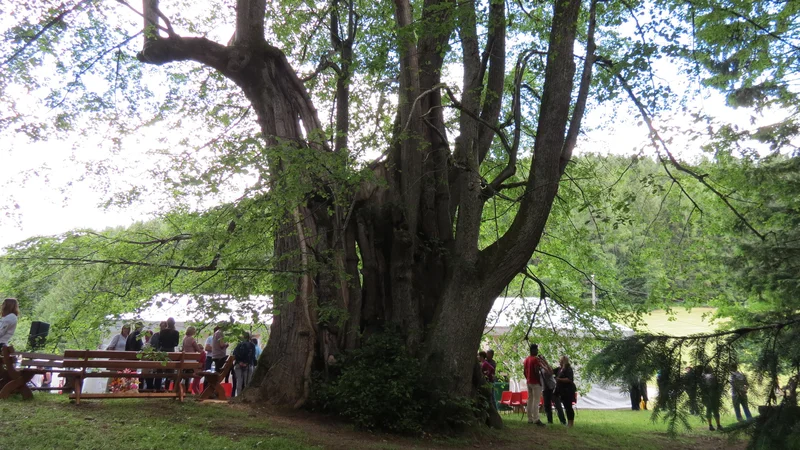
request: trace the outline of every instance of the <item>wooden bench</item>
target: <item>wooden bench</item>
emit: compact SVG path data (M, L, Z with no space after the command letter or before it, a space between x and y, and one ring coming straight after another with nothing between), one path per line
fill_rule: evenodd
M20 392L24 400L29 400L33 398L33 394L28 384L35 375L40 374L44 374L47 370L36 368L16 368L16 354L12 346L6 346L2 348L2 368L0 368L0 399L6 399L13 393Z
M22 352L15 352L13 347L5 347L1 357L5 380L0 391L0 399L8 398L13 393L18 392L22 394L24 399L32 398L32 391L39 390L55 390L68 391L72 390L73 383L69 376L72 371L64 368L64 355ZM38 386L28 386L32 379L37 373L45 376L49 374L52 382L52 375L61 374L67 382L65 386L42 385Z
M227 359L220 372L212 371L205 371L197 373L194 375L206 377L205 378L203 391L198 398L199 401L210 399L215 393L218 400L227 400L228 397L220 383L229 375L234 363L234 357L230 355Z
M132 351L82 350L66 350L65 354L64 367L78 370L69 374L72 379L74 392L70 396L78 405L82 399L127 398L176 398L182 401L185 396L185 390L181 381L194 376L189 370L196 372L202 369L201 354L180 352L165 353L166 357L164 361L145 360L141 358L141 353ZM174 381L174 386L172 390L165 392L141 392L133 390L123 392L94 394L82 393L82 383L85 378L164 378ZM146 373L150 370L165 370L165 373Z

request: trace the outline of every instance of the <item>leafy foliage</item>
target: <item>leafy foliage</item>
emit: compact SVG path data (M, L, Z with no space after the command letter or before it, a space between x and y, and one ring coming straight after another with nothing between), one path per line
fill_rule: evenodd
M321 374L317 378L314 403L322 410L338 413L351 420L360 427L368 429L380 429L394 432L416 434L426 431L460 430L476 422L476 414L482 409L473 407L473 399L455 398L437 389L436 379L425 373L419 360L408 354L399 333L387 331L371 336L361 348L348 353L334 365L338 373L332 375L329 381L325 381Z

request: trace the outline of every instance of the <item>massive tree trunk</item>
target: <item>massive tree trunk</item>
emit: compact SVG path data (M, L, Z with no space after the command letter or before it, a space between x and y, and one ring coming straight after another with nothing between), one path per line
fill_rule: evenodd
M486 317L496 296L524 268L539 241L567 161L570 156L583 111L582 101L570 112L575 71L573 52L581 0L555 1L531 169L527 175L519 211L507 233L482 251L478 245L482 212L486 200L504 188L503 182L515 174L520 141L520 90L529 54L520 57L514 77L516 88L511 96L513 139L497 135L506 75L505 2L493 0L489 6L488 36L482 50L474 1L425 0L422 15L444 25L424 30L412 29L414 20L409 0L395 0L400 81L395 135L385 161L369 166L383 183L365 183L349 201L330 206L322 192L313 191L286 208L275 246L275 255L294 288L274 293L274 317L269 340L253 382L263 401L300 407L309 397L312 370L324 370L343 351L358 347L364 338L391 325L404 331L408 352L419 356L448 392L461 395L473 394L472 372ZM264 1L237 0L236 36L227 47L202 38L178 37L157 10L156 0L144 0L146 24L167 32L148 34L139 60L155 64L191 59L218 70L239 85L254 108L268 149L281 148L281 152L268 152L272 190L284 189L281 176L292 168L286 151L347 152L350 65L358 24L352 1L348 3L347 36L340 36L339 2L333 2L330 27L332 46L343 62L338 74L334 148L311 137L324 133L309 94L282 52L264 40ZM441 83L445 47L453 35L458 36L464 73L460 99ZM484 180L479 169L493 143L500 142L507 153L508 166L494 180ZM450 140L442 109L445 92L460 115L453 144ZM579 97L588 95L592 54L587 55ZM337 180L310 179L306 181L323 190ZM341 310L340 321L319 312Z

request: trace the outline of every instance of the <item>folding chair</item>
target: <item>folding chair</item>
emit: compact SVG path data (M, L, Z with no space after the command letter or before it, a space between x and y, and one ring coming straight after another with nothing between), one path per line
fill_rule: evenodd
M522 407L521 398L521 393L519 392L513 392L511 395L510 406L512 407L512 411Z
M501 395L500 405L504 405L505 406L513 409L511 404L512 392L510 391L503 391Z
M522 419L524 419L525 415L524 413L527 412L527 408L529 407L528 402L528 390L520 392L521 396L520 402L522 407L524 407L522 410L523 414L521 418Z

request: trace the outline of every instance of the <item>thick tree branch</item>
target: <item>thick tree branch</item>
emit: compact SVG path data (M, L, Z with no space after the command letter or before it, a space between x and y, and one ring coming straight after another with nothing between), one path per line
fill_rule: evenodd
M257 46L265 42L265 31L264 24L265 18L266 0L236 0L236 36L234 40L235 45L242 45L248 47L252 47Z
M581 80L575 106L561 157L560 170L563 173L568 163L571 159L574 148L575 148L585 110L592 78L592 71L594 66L596 45L595 43L596 13L597 0L592 0L589 13L589 22L587 36L587 47Z
M580 0L554 2L554 13L548 50L536 138L533 151L533 158L526 188L518 212L509 228L501 238L480 252L479 266L484 272L488 292L501 292L502 288L509 283L528 259L538 244L555 197L561 175L560 164L569 119L571 97L575 67L573 52L581 4Z
M516 173L516 167L521 135L521 88L522 82L528 61L533 54L526 51L519 55L515 69L514 92L512 106L512 112L514 127L513 140L511 146L507 150L508 160L506 165L502 170L489 185L490 192L496 192L501 184Z
M483 105L480 115L483 122L497 126L502 105L505 75L506 51L506 18L504 1L492 1L489 7L489 32L482 62L480 77L483 81L487 63L489 73L486 82ZM480 128L478 132L477 142L479 163L483 161L488 153L495 134L490 128Z

